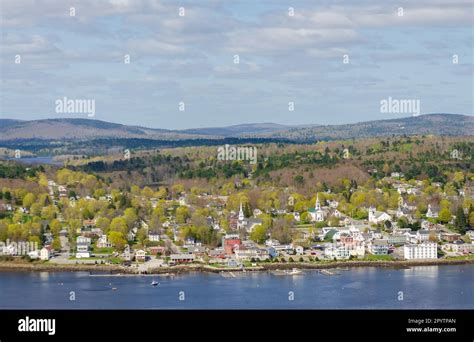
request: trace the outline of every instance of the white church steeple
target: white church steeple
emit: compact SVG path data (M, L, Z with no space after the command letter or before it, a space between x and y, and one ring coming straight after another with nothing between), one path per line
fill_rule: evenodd
M245 217L242 206L242 202L240 200L240 208L238 218L239 221L243 221L245 218Z
M316 202L315 205L315 209L316 211L321 210L321 207L319 199L319 194L317 194Z

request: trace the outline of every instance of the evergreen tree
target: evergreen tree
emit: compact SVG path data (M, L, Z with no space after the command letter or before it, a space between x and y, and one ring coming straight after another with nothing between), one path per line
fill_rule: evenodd
M462 234L464 234L466 229L467 223L467 221L466 216L462 207L463 206L459 206L457 209L455 222L455 226L458 232L459 232Z

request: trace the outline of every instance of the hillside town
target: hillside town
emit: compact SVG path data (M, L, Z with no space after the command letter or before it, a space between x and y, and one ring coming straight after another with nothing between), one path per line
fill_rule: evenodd
M182 184L175 184L172 188L160 187L156 192L148 187L133 186L128 192L115 190L107 192L97 177L60 168L52 179L41 172L38 177L38 187L31 192L5 188L0 193L0 235L2 242L0 253L7 261L25 257L32 262L41 262L53 265L113 264L143 272L158 268L169 268L183 264L202 264L221 269L250 267L265 263L316 263L346 260L384 261L409 260L428 260L466 258L474 256L474 183L461 173L456 173L453 183L443 184L435 182L411 180L405 182L403 173L395 172L373 184L373 189L348 183L352 195L350 199L343 193L334 193L329 189L317 192L310 198L286 191L279 192L280 198L271 198L265 203L259 198L260 207L252 205L252 188L226 195L205 193L196 187L187 192ZM34 246L25 253L19 246L22 242ZM241 181L234 187L242 189ZM458 210L453 210L454 204L459 204Z

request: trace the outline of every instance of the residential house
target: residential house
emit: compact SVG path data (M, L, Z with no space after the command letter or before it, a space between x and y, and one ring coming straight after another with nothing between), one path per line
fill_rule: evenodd
M188 253L193 254L196 256L205 256L207 251L205 247L198 245L194 245L196 246L189 246L187 249Z
M389 246L388 245L388 240L378 239L373 241L369 242L368 247L369 252L374 255L388 255Z
M171 262L178 263L178 264L183 263L192 263L195 259L195 255L193 254L171 254L170 257Z
M107 248L112 247L112 244L109 242L106 234L102 234L98 239L96 244L98 248Z
M135 260L138 262L144 262L146 259L146 253L145 251L140 249L135 252Z
M368 213L369 211L368 220L369 222L375 224L383 223L386 221L391 221L392 219L392 217L388 214L384 212L376 211L377 210L373 207L370 207Z
M278 240L274 239L268 239L265 241L265 245L269 247L274 246L280 245L280 242Z
M398 245L405 244L407 241L407 236L403 234L389 234L384 237L387 241L389 245Z
M429 241L430 237L430 232L429 230L421 229L416 232L416 239L421 242L428 241Z
M147 248L148 252L153 255L161 255L165 254L166 248L163 246L151 246Z
M304 248L301 246L296 246L295 249L296 255L304 255Z
M267 249L255 248L248 248L250 249L239 247L241 248L237 248L234 252L235 253L235 257L238 261L242 261L247 260L247 261L254 260L258 260L262 261L270 258L270 255Z
M217 259L224 259L226 256L226 254L223 248L218 248L220 249L214 249L210 251L209 252L209 257Z
M438 218L439 214L439 208L437 207L431 206L431 204L428 204L428 208L427 210L426 217L431 218Z
M51 249L49 248L43 247L40 251L39 256L41 260L46 261L50 259L51 253Z
M90 245L91 243L91 238L89 237L82 236L78 236L76 239L76 243L79 244L85 244Z
M82 230L89 231L93 228L95 228L96 222L94 219L86 219L88 220L83 220L83 223Z
M474 253L474 244L462 243L448 243L442 246L443 251L444 250L450 252L467 254L470 253Z
M442 239L449 242L453 242L461 239L461 234L453 233L442 233L441 236Z
M76 244L76 252L75 257L79 259L80 258L89 258L90 256L89 247L89 243L83 242Z
M148 240L153 242L157 242L160 241L160 235L156 232L148 232Z
M351 254L349 249L347 246L334 244L327 244L324 250L324 256L329 259L334 259L334 258L338 260L345 259L349 259Z

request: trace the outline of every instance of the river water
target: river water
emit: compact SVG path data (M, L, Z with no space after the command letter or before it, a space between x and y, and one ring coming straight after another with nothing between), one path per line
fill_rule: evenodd
M398 269L367 267L333 271L335 275L325 275L313 270L305 270L303 275L285 276L265 272L221 274L193 273L174 276L131 276L91 275L87 272L0 272L0 308L33 309L239 309L424 309L474 309L474 265L414 266L409 269ZM155 288L151 284L153 279L159 283Z

